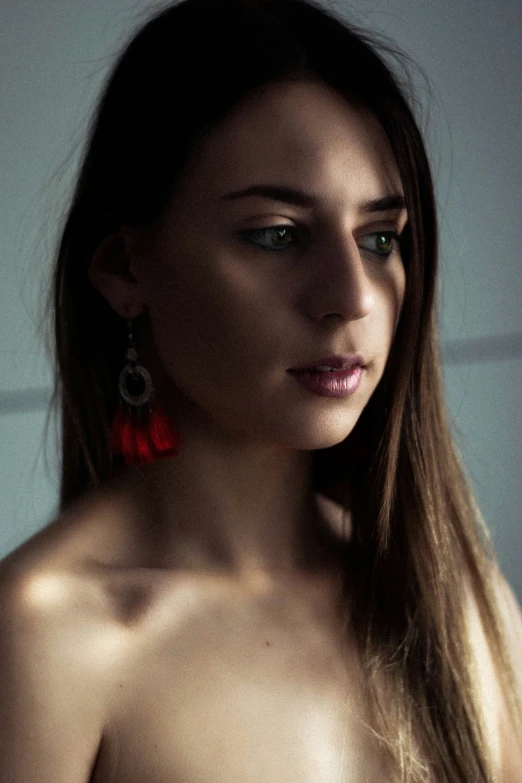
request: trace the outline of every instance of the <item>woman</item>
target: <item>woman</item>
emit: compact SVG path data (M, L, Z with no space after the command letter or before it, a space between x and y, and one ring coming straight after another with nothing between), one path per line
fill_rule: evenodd
M112 783L416 781L514 783L522 766L519 662L522 623L518 606L497 566L448 429L441 386L435 310L437 235L433 188L425 149L407 98L374 42L317 5L301 0L184 0L151 19L124 50L101 99L58 253L53 292L57 365L56 386L63 426L61 516L2 562L2 681L0 777L11 782Z

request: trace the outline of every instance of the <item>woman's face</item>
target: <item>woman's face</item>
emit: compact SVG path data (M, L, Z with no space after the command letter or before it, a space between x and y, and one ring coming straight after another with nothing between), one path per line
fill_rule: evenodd
M144 253L138 254L131 267L150 320L157 388L178 423L189 409L191 420L203 426L292 449L326 448L342 441L351 431L383 374L404 296L405 274L397 242L381 232L402 232L407 218L405 210L365 211L367 202L403 193L397 168L382 128L368 112L350 107L335 91L317 82L273 85L245 101L205 138L193 162L184 174ZM349 397L324 397L307 390L287 371L292 367L317 364L322 357L361 353L366 364L358 390ZM232 193L257 185L288 188L308 195L302 204L260 195L232 197Z

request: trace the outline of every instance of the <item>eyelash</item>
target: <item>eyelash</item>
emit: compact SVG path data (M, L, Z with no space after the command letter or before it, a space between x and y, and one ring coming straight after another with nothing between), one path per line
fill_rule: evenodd
M294 242L284 247L277 248L258 245L252 237L264 234L268 232L280 230L289 231L296 234L299 230L297 227L284 224L262 228L252 229L240 232L240 235L245 238L246 242L257 244L260 249L270 252L283 252L296 243ZM394 245L393 240L398 244L401 236L396 232L392 231L377 231L363 236L380 237L384 236L392 239L392 246L386 253L381 253L364 248L373 255L385 261L394 253Z

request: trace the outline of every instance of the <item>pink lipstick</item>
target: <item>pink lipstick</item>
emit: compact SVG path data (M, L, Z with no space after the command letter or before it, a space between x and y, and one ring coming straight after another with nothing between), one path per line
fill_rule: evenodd
M294 377L296 381L309 390L321 396L330 397L347 397L354 393L360 385L364 368L359 364L355 364L351 368L343 370L316 370L312 369L298 370L289 370L288 372Z

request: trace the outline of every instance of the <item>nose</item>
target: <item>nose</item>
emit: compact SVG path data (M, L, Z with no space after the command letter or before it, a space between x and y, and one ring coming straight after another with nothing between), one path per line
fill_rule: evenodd
M306 297L308 313L316 319L336 314L346 320L357 320L365 317L371 312L375 304L376 292L376 281L369 273L356 242L351 232L346 231L321 246L310 260L310 277L308 281Z

